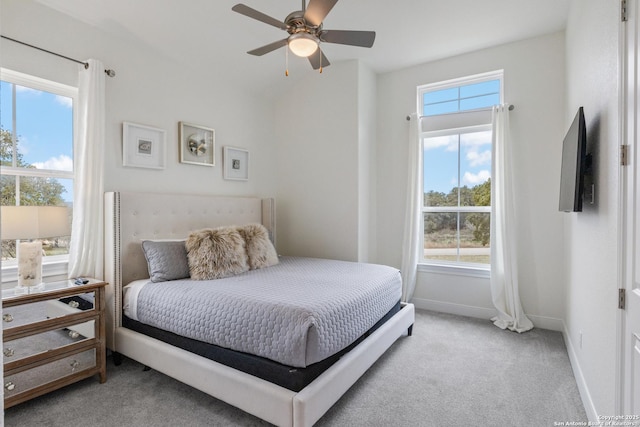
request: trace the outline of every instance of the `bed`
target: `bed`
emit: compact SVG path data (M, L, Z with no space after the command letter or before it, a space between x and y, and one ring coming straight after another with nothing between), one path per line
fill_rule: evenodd
M257 359L273 362L274 370L254 363L252 356L236 358L230 363L211 360L211 349L193 348L188 340L184 345L164 336L168 331L139 324L123 314L123 290L128 284L149 278L148 264L142 249L142 241L184 239L193 230L241 224L263 224L271 239L275 241L275 200L246 197L221 197L123 192L105 193L105 279L109 284L107 291L107 347L116 355L124 355L269 422L276 425L301 427L313 425L399 337L409 334L414 320L414 305L399 302L389 309L388 300L378 308L382 318L348 347L326 358L322 355L278 362L261 356ZM251 275L278 274L278 270L287 270L295 259L283 258L279 265L242 275L242 280ZM307 267L322 264L323 260L303 259ZM344 268L352 268L352 263L345 263ZM291 376L289 371L304 374Z

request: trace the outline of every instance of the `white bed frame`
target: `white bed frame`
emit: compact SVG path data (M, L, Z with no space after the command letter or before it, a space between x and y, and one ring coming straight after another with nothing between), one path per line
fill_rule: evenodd
M275 240L275 205L274 200L244 197L221 197L122 192L105 193L105 280L110 284L107 288L107 348L126 356L269 422L282 427L311 427L375 362L400 336L405 335L414 322L414 308L412 304L403 304L403 308L388 321L300 392L295 392L152 338L122 327L122 286L134 280L148 277L147 265L141 247L141 239L161 239L184 238L193 230L232 224L261 223L268 229L271 237Z

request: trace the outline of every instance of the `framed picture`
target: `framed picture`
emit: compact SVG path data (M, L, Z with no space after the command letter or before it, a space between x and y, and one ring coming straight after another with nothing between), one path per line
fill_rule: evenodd
M223 170L223 178L230 180L248 180L249 166L249 150L227 146L225 146L223 150Z
M179 122L180 156L180 162L204 166L215 166L215 133L214 129L209 128L185 122Z
M127 122L123 122L123 166L147 168L160 169L164 169L166 156L166 134L165 130L143 125Z

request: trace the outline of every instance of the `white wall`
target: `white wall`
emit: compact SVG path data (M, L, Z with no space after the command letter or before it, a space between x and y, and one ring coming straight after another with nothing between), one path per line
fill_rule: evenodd
M278 231L280 253L350 260L357 260L366 254L368 219L363 209L368 209L369 198L369 159L373 142L369 123L374 123L372 118L364 119L369 113L359 107L360 100L373 101L373 96L361 93L374 88L372 74L356 61L333 64L322 73L311 73L280 97L276 106L277 165Z
M116 71L117 76L106 80L106 109L105 191L134 191L180 192L200 194L275 196L273 115L268 100L247 92L240 82L228 82L217 77L214 70L201 70L196 61L192 64L179 64L162 57L142 43L136 44L98 30L29 0L2 0L1 28L3 34L78 59L95 58ZM165 129L167 133L167 167L163 170L122 167L122 121L138 123ZM1 66L68 84L77 84L77 64L5 40L1 40ZM178 121L185 121L213 128L216 132L216 166L212 168L179 163L178 138ZM250 149L250 180L246 182L222 180L222 148L225 144Z
M594 150L596 195L596 206L585 205L582 213L565 215L565 280L567 290L566 305L566 336L587 411L593 421L596 415L617 414L615 402L617 287L617 254L618 174L619 117L618 98L618 46L619 2L605 2L598 0L580 0L573 2L566 32L567 70L567 107L565 111L565 126L569 124L579 106L584 106L589 146Z
M375 180L377 163L376 148L376 107L377 103L376 74L366 66L359 64L358 92L358 124L359 176L358 181L359 207L358 260L364 262L372 261L373 256L377 250L377 234L376 211L377 202L375 189L377 184Z
M385 227L378 227L378 261L400 267L407 164L408 123L405 118L407 114L416 111L416 86L500 69L504 69L504 100L516 106L510 117L517 177L515 184L517 193L516 212L519 223L518 236L520 293L524 309L538 326L560 328L565 304L562 279L563 263L562 214L558 212L561 143L565 130L564 33L556 33L458 56L382 75L378 79L378 201L377 222ZM493 313L488 279L420 272L415 294L416 303L437 309L487 317Z

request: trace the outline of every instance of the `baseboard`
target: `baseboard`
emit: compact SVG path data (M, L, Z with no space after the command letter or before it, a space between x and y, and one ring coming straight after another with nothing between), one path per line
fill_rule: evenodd
M471 306L419 298L414 297L410 300L414 304L415 308L428 310L476 318L489 320L496 315L495 310L481 307Z
M420 298L413 298L411 301L416 308L464 316L489 320L496 315L495 309L438 301ZM564 322L560 319L542 316L526 314L536 327L560 332L564 332Z
M531 320L535 327L542 329L550 330L560 332L564 332L564 321L561 319L543 316L533 315L527 314L527 317Z
M570 336L565 323L563 322L563 327L562 331L570 362L576 381L583 405L585 409L589 422L593 423L593 425L598 425L598 415L587 385L574 347L570 338Z

